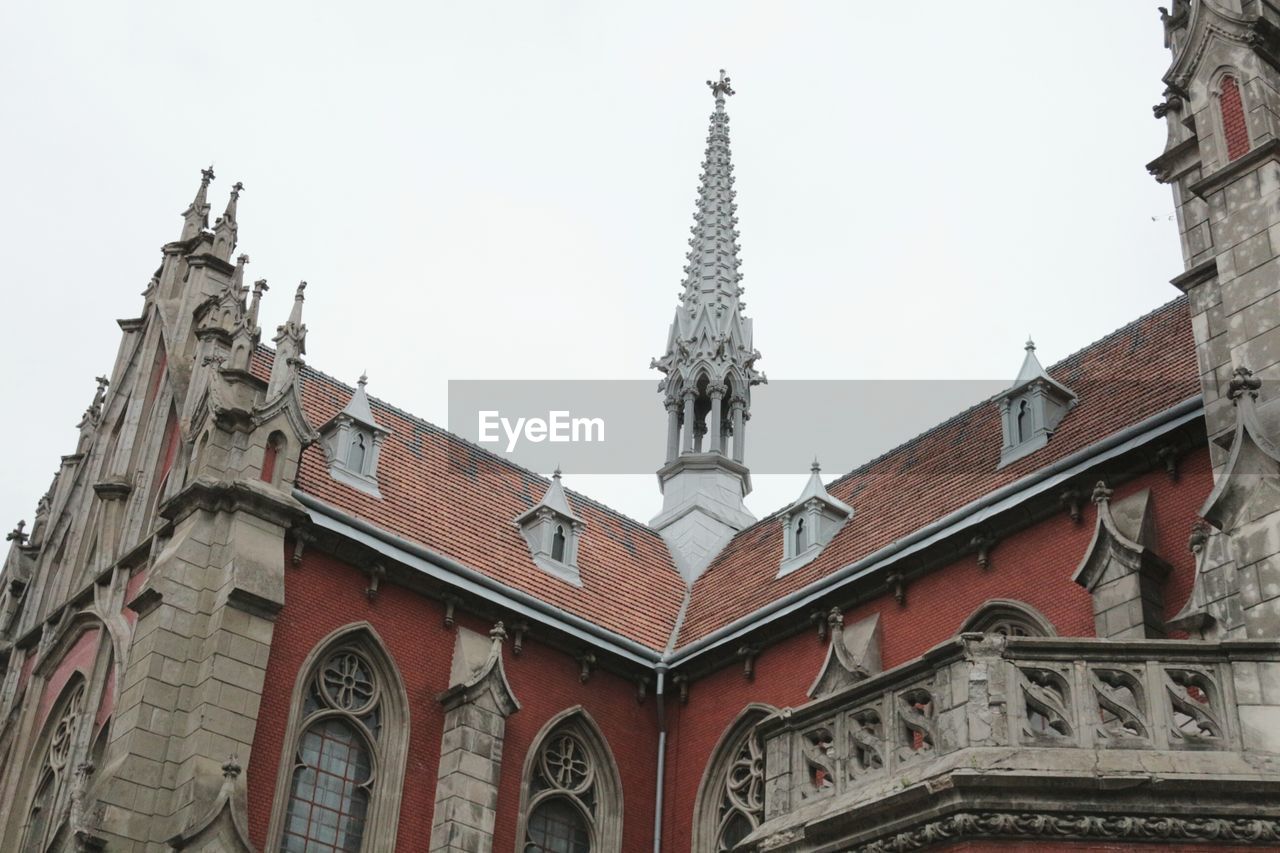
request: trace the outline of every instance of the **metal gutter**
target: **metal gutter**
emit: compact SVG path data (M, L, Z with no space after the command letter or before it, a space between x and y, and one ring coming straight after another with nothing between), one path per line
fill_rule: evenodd
M659 739L658 738L656 769L656 788L653 837L653 853L660 853L662 837L664 804L665 766L665 759L667 735L667 728L665 710L665 679L668 667L663 663L657 663L656 668L656 682L655 699Z
M785 616L811 604L831 591L854 582L903 557L921 550L968 527L975 525L1034 496L1059 485L1090 467L1123 454L1185 424L1203 416L1203 398L1198 395L1067 456L1023 478L998 489L846 566L810 585L789 593L674 652L662 655L670 667L685 663L724 643L731 642L767 621Z
M591 642L604 650L636 663L652 667L660 661L661 653L496 580L446 555L404 538L348 513L322 500L295 488L293 494L307 509L313 523L360 543L389 558L412 567L428 576L488 600L519 615L534 619L580 639Z

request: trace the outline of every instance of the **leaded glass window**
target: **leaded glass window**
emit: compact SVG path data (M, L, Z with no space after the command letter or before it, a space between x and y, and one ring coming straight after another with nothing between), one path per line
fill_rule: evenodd
M304 718L296 750L280 849L292 853L357 853L363 849L367 817L377 773L376 748L380 731L380 686L373 667L357 650L342 647L324 657L311 679L301 708Z

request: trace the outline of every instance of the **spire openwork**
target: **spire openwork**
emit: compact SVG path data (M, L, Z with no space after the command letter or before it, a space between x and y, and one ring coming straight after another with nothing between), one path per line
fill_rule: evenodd
M760 355L754 348L751 321L745 317L741 281L734 182L726 99L736 93L723 69L717 79L706 81L716 105L711 115L680 302L670 329L666 352L652 364L666 375L660 386L669 410L674 410L685 435L682 448L668 447L668 462L674 453L724 452L730 436L735 436L733 458L742 462L742 422L749 414L750 388L766 379L754 366Z

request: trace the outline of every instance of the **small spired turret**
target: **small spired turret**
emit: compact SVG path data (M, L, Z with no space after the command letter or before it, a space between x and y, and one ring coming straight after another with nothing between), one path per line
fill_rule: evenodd
M668 543L679 570L690 585L735 532L755 521L742 502L752 487L745 461L746 429L750 414L751 388L767 379L754 367L761 354L754 348L752 322L744 316L733 185L726 98L735 93L722 69L717 81L708 81L714 101L686 265L683 292L669 331L666 352L650 364L666 375L659 385L668 415L666 460L658 475L664 498L663 511L651 522Z
M1075 393L1050 376L1038 359L1034 342L1030 339L1026 342L1024 359L1018 375L1011 386L995 398L1001 412L1003 441L999 465L1002 467L1045 446L1064 417L1077 402Z

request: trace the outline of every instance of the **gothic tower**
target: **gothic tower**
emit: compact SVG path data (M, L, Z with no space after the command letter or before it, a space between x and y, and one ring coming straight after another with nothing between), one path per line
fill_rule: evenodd
M755 521L742 502L752 487L745 459L746 426L750 416L751 387L766 380L754 366L760 355L753 345L752 322L743 315L734 196L726 98L735 94L723 69L718 80L706 82L715 96L684 278L684 289L669 331L666 353L651 364L666 375L659 386L668 415L666 458L658 476L664 499L663 510L651 523L666 540L685 582L691 584L734 533Z
M1167 150L1148 166L1154 176L1173 187L1186 270L1172 281L1189 296L1216 488L1200 512L1212 527L1197 531L1191 541L1200 561L1195 590L1178 623L1212 637L1280 637L1280 397L1274 380L1280 377L1280 11L1263 0L1175 0L1171 10L1161 9L1167 45L1174 59L1165 76L1165 100L1153 109L1169 123Z

